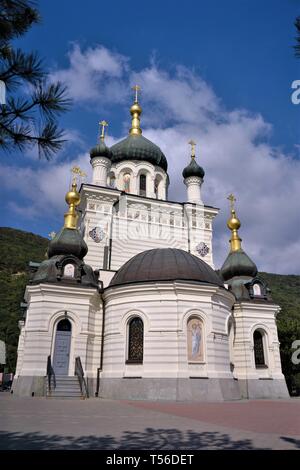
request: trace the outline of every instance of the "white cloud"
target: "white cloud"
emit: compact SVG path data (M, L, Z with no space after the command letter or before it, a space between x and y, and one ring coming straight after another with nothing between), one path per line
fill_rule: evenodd
M78 44L74 43L68 55L69 61L69 67L61 70L53 71L51 75L51 80L64 82L68 88L69 96L74 99L75 103L92 103L97 106L97 99L101 103L106 101L117 102L121 100L122 96L126 95L127 91L122 82L122 77L128 68L127 64L128 60L126 57L111 51L101 45L94 48L88 48L84 53Z
M219 268L228 253L230 234L225 224L229 213L228 194L232 192L237 196L237 211L242 223L240 234L243 239L243 247L261 270L283 273L300 273L300 231L300 213L298 207L300 196L300 161L284 154L269 143L273 131L271 124L266 122L259 113L254 115L243 109L228 110L210 86L198 74L179 66L172 72L161 70L154 64L141 71L135 71L129 68L127 59L100 46L83 52L75 44L70 53L70 67L54 74L56 78L66 78L74 97L81 103L96 99L100 102L116 102L128 95L129 83L138 82L142 87L142 105L143 109L142 124L145 136L159 145L167 156L171 181L170 200L185 200L186 193L181 174L183 168L189 161L189 147L187 143L192 137L197 143L197 160L206 172L203 188L203 198L206 204L220 207L221 211L214 224L215 265ZM9 179L9 185L14 187L31 202L28 206L28 216L33 215L36 207L40 211L46 203L52 214L61 217L65 208L64 199L71 163L49 164L39 170L4 168L1 175ZM81 154L75 161L90 173L88 155ZM115 135L108 143L117 139ZM11 206L15 211L19 207Z

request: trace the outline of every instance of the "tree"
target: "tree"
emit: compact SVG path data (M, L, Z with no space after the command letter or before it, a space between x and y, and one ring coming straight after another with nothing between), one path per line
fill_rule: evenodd
M299 15L296 19L294 24L296 28L297 32L296 42L297 42L296 46L294 46L296 58L300 58L300 17Z
M61 148L64 141L63 132L57 125L57 116L66 111L70 105L70 101L66 96L66 89L60 82L54 83L49 82L47 73L43 69L43 64L36 52L26 53L13 47L12 41L27 32L30 27L40 21L40 17L34 2L27 0L0 0L0 85L5 92L6 98L0 106L0 148L10 152L17 150L23 151L36 145L40 156L48 159Z

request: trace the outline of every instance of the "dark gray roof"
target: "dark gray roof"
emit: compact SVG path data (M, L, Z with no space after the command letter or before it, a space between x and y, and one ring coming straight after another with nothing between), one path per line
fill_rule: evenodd
M91 159L95 157L105 157L109 159L111 159L112 155L112 153L110 149L108 148L103 140L101 140L97 145L90 150L90 155Z
M245 277L254 278L257 274L257 267L253 261L249 257L241 248L240 250L229 253L220 271L220 273L224 281L228 281L233 278L238 276L239 277Z
M134 283L139 282L166 281L183 280L211 284L219 286L223 286L223 282L214 270L206 263L197 257L181 249L169 248L160 248L142 252L132 258L124 264L114 276L110 282L110 286Z
M198 164L195 159L196 158L191 158L191 160L188 166L184 168L183 173L182 171L183 178L187 178L192 176L196 176L202 178L203 178L205 174L204 169L200 166Z
M50 258L56 255L69 255L71 254L81 259L87 254L88 248L86 244L81 235L77 229L72 229L63 227L55 236L49 243L48 252L48 257Z
M129 136L111 147L112 157L112 162L115 163L122 161L129 160L135 160L146 161L160 167L166 171L168 166L167 161L165 156L159 147L145 137L141 135L129 135Z

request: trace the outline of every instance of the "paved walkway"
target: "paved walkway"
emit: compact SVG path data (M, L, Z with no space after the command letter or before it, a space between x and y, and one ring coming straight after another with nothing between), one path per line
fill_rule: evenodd
M219 403L137 402L104 400L100 399L78 400L52 400L41 398L17 398L3 391L0 395L0 449L140 449L153 450L164 449L168 450L185 449L300 449L300 399L271 401L246 401Z

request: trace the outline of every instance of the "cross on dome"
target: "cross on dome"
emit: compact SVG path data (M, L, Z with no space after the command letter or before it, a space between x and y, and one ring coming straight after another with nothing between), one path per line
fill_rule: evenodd
M100 139L103 140L104 140L105 136L105 128L106 126L107 128L108 124L105 120L103 120L99 122L100 134Z
M196 142L193 140L191 140L188 142L191 146L191 154L192 158L195 158L195 150Z
M134 100L137 104L138 100L138 93L141 89L141 87L140 86L136 84L136 85L133 86L132 89L135 93L135 100Z

